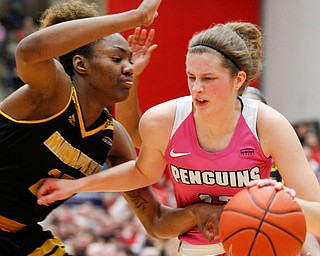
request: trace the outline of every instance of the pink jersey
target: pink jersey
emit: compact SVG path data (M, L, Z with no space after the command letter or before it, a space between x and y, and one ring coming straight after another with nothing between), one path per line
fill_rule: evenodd
M249 181L264 178L270 177L270 172L273 160L270 158L266 158L262 151L258 138L256 130L256 123L259 104L259 101L240 97L239 99L242 103L242 113L239 119L232 138L227 148L217 153L211 153L206 151L201 148L198 142L192 110L192 100L190 96L183 97L178 100L174 125L170 140L166 150L165 156L173 185L178 208L201 202L205 202L215 204L225 204L231 197L244 188ZM179 239L196 245L216 243L220 240L207 241L202 235L196 227L185 234L180 236Z

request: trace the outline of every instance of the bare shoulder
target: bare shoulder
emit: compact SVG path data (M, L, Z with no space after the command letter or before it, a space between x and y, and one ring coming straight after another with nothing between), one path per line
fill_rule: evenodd
M37 120L47 118L59 112L66 106L69 101L71 92L71 81L69 77L61 70L63 66L59 65L59 71L55 72L56 76L57 76L55 81L52 86L48 86L48 82L43 82L43 87L38 80L38 85L34 87L34 84L26 84L18 89L1 102L1 110L8 115L17 120ZM34 75L35 78L39 75ZM56 75L58 73L61 75Z
M283 125L289 125L291 126L289 122L285 116L278 111L271 107L265 104L261 103L260 104L258 114L258 125L261 124L260 126L270 128L270 127L276 125L274 124Z
M297 141L296 134L291 124L287 118L282 114L278 111L271 107L262 103L259 108L257 122L257 131L259 138L261 144L266 155L269 156L274 149L274 146L281 142L284 145L286 145L286 142L290 142Z
M149 109L145 112L141 118L139 126L139 130L143 143L151 141L159 140L165 144L168 142L172 129L175 116L177 98L160 104L153 107Z
M177 100L175 99L154 106L149 109L143 114L141 118L140 125L144 126L145 125L158 125L163 122L169 123L169 126L173 122L175 114L176 104Z

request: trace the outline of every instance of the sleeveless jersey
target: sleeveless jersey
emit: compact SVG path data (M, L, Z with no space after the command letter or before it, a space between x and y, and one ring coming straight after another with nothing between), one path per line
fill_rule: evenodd
M231 197L244 188L249 181L269 177L273 159L265 157L260 146L256 130L256 124L259 102L260 101L238 97L242 105L242 111L229 145L224 150L214 153L207 152L200 147L197 137L194 119L192 112L192 100L190 96L186 96L178 99L174 124L170 140L166 149L165 156L170 174L178 207L183 207L197 203L203 202L220 205L225 204ZM181 235L179 239L186 242L199 245L203 244L218 243L218 239L211 241L207 241L202 235L197 228L193 228L185 234Z
M36 194L43 178L51 177L75 179L100 172L112 145L114 127L112 117L106 108L93 126L86 130L75 88L72 85L72 90L68 104L64 109L55 115L46 119L34 121L18 121L0 111L0 198L1 204L0 211L0 215L23 224L30 225L41 221L56 207L62 203L61 201L54 203L48 207L38 205Z

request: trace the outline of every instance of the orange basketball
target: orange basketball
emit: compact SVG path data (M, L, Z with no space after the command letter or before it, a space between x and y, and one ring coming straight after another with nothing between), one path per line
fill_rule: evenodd
M271 186L259 188L256 186L251 188L245 189L236 194L226 205L220 219L219 234L225 250L229 255L236 256L296 256L300 251L306 236L306 222L300 206L283 190L277 191Z

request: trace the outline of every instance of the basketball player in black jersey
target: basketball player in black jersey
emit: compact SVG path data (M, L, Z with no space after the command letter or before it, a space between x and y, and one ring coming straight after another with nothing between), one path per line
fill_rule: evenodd
M23 39L17 47L16 60L18 74L26 84L6 98L0 105L0 237L0 255L69 255L61 242L48 231L44 231L37 223L45 219L48 214L62 202L55 203L48 207L38 205L36 193L44 178L53 177L75 179L100 172L103 165L106 161L109 167L136 158L135 151L126 132L121 125L112 118L106 107L126 99L132 84L132 53L126 40L117 32L152 23L161 0L144 0L137 9L122 13L97 17L96 8L79 1L70 1L48 9L42 17L40 30ZM60 63L56 58L60 57Z

